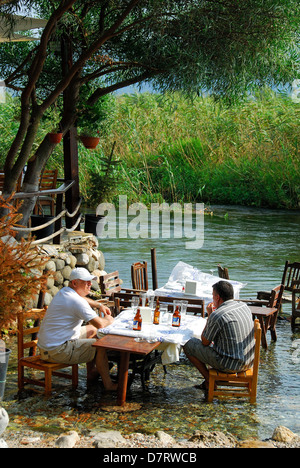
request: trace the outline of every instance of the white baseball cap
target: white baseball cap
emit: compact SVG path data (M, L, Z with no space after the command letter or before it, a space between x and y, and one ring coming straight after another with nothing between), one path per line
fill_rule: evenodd
M80 279L78 280L89 281L96 280L97 278L89 273L89 271L85 268L80 267L73 269L70 275L70 281Z

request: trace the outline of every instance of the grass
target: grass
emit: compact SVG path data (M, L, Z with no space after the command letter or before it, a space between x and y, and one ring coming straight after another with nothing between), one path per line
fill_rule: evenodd
M148 204L152 202L202 202L289 209L300 209L300 164L299 160L300 136L300 106L288 96L265 89L241 104L228 108L208 97L199 97L191 100L179 94L158 95L148 93L116 96L114 118L109 131L104 134L98 147L93 153L78 144L81 192L87 203L97 206L101 200L91 196L94 170L102 177L105 172L105 162L111 153L112 146L115 141L114 158L120 162L112 166L113 174L109 174L110 181L114 180L111 191L106 186L106 201L117 200L118 194L126 194L129 202L140 201ZM12 106L3 106L0 116L0 167L17 126ZM63 167L62 145L57 145L55 152L48 163L48 167ZM40 131L41 139L49 129L45 128Z

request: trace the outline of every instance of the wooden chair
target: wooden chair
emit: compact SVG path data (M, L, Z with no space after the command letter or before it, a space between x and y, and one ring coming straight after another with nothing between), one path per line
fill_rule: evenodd
M300 280L296 281L293 281L292 286L293 284L292 299L292 310L291 325L292 329L294 329L296 325L296 319L300 317Z
M137 262L131 265L131 273L132 285L133 289L148 291L148 277L147 266L147 262L143 261L145 262Z
M57 169L53 170L44 170L44 171L40 178L39 187L39 191L50 190L56 188L58 171ZM43 206L49 206L50 210L51 216L54 216L55 210L55 195L48 196L39 196L36 204L34 210L34 214L43 214L42 212Z
M75 389L78 385L78 365L63 364L47 362L41 359L40 355L36 354L37 350L37 334L39 330L40 323L46 312L46 308L42 309L32 309L28 311L19 313L17 319L18 341L18 385L19 391L23 390L25 383L27 383L44 387L45 391L45 395L49 396L51 394L52 386L52 375L72 380L72 385ZM44 372L44 379L39 379L35 377L25 377L25 367ZM57 372L60 370L67 367L72 367L72 373ZM30 352L28 356L25 356L26 351Z
M222 267L219 263L218 265L218 274L220 278L229 280L230 279L229 276L229 271L227 267Z
M223 373L214 369L209 369L209 386L207 399L208 403L213 401L214 397L221 396L245 397L250 398L250 403L252 404L256 402L257 392L257 386L260 354L261 328L258 320L256 319L254 323L255 350L253 367L251 369L241 372L231 374Z
M266 336L268 330L270 330L272 340L275 341L277 340L276 327L277 319L279 311L281 307L283 294L284 290L284 285L279 285L271 291L271 295L267 305L248 305L255 320L256 317L259 321L261 328L262 345L266 350L268 347Z
M3 191L5 175L4 170L0 169L0 193L4 192ZM22 176L23 178L22 172L17 181L17 183L15 188L15 192L19 192L21 191L22 181Z
M205 316L205 301L201 299L193 299L189 298L183 299L176 297L160 296L156 296L155 299L156 300L158 299L160 303L166 304L168 305L168 309L169 311L173 311L173 301L175 300L177 301L184 300L188 302L187 309L187 314L200 315L203 317Z
M122 288L121 285L121 281L119 277L119 272L117 271L113 271L115 272L110 273L100 276L100 285L101 293L103 296L110 297L116 292L120 292Z
M138 294L140 292L145 292L142 290L130 288L123 288L121 285L122 281L119 277L119 271L114 271L114 272L103 275L99 277L100 283L100 288L102 296L106 297L106 298L114 300L113 296L117 293L122 292L130 293L134 293Z
M284 289L283 302L288 302L288 303L292 302L293 282L300 280L300 262L292 262L286 261L285 264L282 277L281 284L284 285ZM259 291L257 294L257 298L261 300L269 300L271 292L267 291ZM286 290L289 294L285 295Z

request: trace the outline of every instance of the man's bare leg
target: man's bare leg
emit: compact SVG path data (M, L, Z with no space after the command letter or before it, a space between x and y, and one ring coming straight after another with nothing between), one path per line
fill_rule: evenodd
M195 357L190 355L186 354L187 357L190 361L198 370L201 373L205 380L205 385L208 390L209 375L209 372L205 364L203 363Z

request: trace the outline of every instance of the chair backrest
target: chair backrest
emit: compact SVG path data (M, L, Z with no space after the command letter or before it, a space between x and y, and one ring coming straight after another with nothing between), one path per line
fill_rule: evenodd
M36 355L37 343L37 334L40 327L40 323L46 312L47 308L47 307L41 309L32 309L18 313L17 319L18 341L18 359L23 358L25 350L29 350L30 355Z
M218 274L220 278L229 280L230 279L229 276L229 272L228 268L224 267L222 267L219 263L218 266Z
M131 306L131 301L133 296L139 296L139 292L128 292L118 291L113 293L113 300L115 305L114 308L114 314L115 316L119 314L124 308L130 308Z
M280 309L282 303L283 293L285 288L283 284L272 289L269 301L267 305L267 307L275 308Z
M119 273L120 272L116 271L115 272L109 273L100 277L100 284L101 294L109 297L110 296L117 292L121 291L122 287L121 286L121 281L119 277Z
M255 389L257 385L258 376L258 373L260 358L261 334L262 332L260 324L258 319L255 319L254 324L254 328L255 348L254 356L253 369L253 387L255 384Z
M57 169L53 170L44 170L40 178L39 186L39 190L43 191L44 190L49 190L54 189L56 188L58 171Z
M139 292L126 292L120 291L122 292L115 292L113 296L116 305L116 309L120 308L126 308L131 307L131 300L133 296L138 295L139 297ZM205 301L200 299L192 299L188 298L183 300L188 301L187 309L187 313L204 316L205 314ZM177 301L181 299L177 297L155 296L154 304L158 299L161 304L167 304L169 311L173 311L173 301L175 300Z
M143 261L145 262L137 262L131 265L131 273L132 285L133 289L137 289L147 291L148 289L148 277L147 266L147 262Z
M1 193L3 191L4 183L5 174L3 170L1 168L0 170L0 189ZM20 192L22 184L22 172L18 179L16 184L15 191L16 192Z
M176 297L160 296L156 296L155 300L157 300L158 299L160 303L163 303L168 305L168 309L169 311L173 311L173 301L177 301L184 300L188 302L187 309L187 313L192 313L195 315L201 315L203 318L205 315L205 301L201 299L181 298Z
M292 284L294 280L295 281L300 280L300 262L295 262L291 263L288 261L286 261L285 265L281 284L283 284L285 290L292 292L293 288Z

